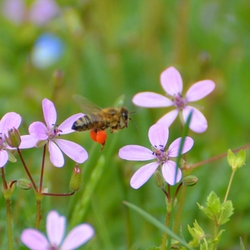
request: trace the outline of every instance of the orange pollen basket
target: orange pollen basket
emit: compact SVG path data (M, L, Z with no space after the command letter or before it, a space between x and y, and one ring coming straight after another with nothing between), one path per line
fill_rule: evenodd
M107 134L105 130L95 131L96 130L91 130L90 132L90 136L93 141L95 141L100 144L103 145L105 144L107 138Z

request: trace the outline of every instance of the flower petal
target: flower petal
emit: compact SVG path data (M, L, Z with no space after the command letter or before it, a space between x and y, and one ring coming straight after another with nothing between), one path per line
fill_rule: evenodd
M161 84L163 88L168 94L172 96L182 93L182 86L183 88L182 79L180 73L174 67L170 67L161 73L160 79L161 83Z
M73 115L68 118L58 126L58 129L62 131L62 132L59 133L62 134L68 134L76 131L71 129L74 122L81 117L85 115L83 113L79 113L74 115Z
M199 110L195 108L190 106L186 106L183 110L183 116L185 123L188 117L188 116L193 109L193 111L192 118L189 126L192 131L199 133L203 133L207 128L208 127L206 118L204 116Z
M50 154L50 160L52 164L56 167L62 167L64 164L64 158L62 153L58 146L52 141L49 141L49 147L48 147Z
M78 163L82 163L87 160L88 156L88 154L86 150L81 146L73 142L66 140L56 138L58 139L54 139L54 141L59 147L67 156L73 160Z
M4 167L6 164L8 160L8 155L7 151L3 150L0 150L0 168Z
M167 127L171 127L170 126L174 121L176 118L178 114L178 110L176 109L174 110L169 112L158 120L157 123L158 123L162 122L166 124Z
M40 122L33 122L29 127L29 131L30 135L38 139L39 140L44 140L48 139L47 130L47 128L44 123Z
M24 135L22 136L21 137L21 143L19 147L21 149L25 149L35 147L37 142L38 142L38 139L30 135Z
M13 128L13 127L17 129L20 125L22 119L20 115L14 112L7 112L2 118L0 122L0 131L2 134L6 134L8 131L9 130Z
M63 239L65 232L66 220L64 216L60 216L58 212L53 210L49 212L47 216L46 225L47 235L51 245L54 246L59 246L61 243Z
M153 125L149 128L148 134L149 140L152 146L157 147L160 145L162 145L164 148L168 140L169 134L169 130L165 123L157 123Z
M143 161L148 160L155 159L155 157L152 153L152 151L145 147L137 145L128 145L126 146L125 146L120 149L118 154L120 158L127 160L134 161Z
M162 167L162 173L164 178L168 184L173 185L174 185L180 181L182 177L182 173L180 169L178 168L177 170L176 164L175 162L168 160L170 161L165 162Z
M133 103L138 106L151 108L158 107L165 107L172 106L173 104L173 102L171 100L164 96L163 95L152 92L142 92L135 95L132 100Z
M148 181L148 180L153 174L156 170L159 165L159 163L157 162L152 162L150 163L145 165L136 171L132 177L130 181L130 184L132 188L137 189L141 187L144 183Z
M191 102L199 100L211 93L214 89L215 88L215 84L213 81L209 80L202 80L204 81L200 81L192 85L189 89L186 94L186 100L189 102Z
M22 233L20 237L22 242L29 248L32 249L38 249L38 245L40 250L45 250L50 249L50 245L47 239L42 233L35 229L25 229Z
M180 145L181 141L182 138L179 138L174 141L173 141L169 147L168 152L169 157L177 157L178 155ZM185 136L185 141L183 146L181 154L183 154L187 152L193 147L194 141L192 138L187 136L186 138Z
M56 125L57 115L57 113L54 105L53 102L52 102L46 98L44 100L43 98L42 105L43 112L44 118L46 123L49 128L55 125Z
M72 229L67 236L64 241L61 247L60 246L60 250L76 249L77 248L85 243L94 236L94 230L90 225L86 224L81 224Z

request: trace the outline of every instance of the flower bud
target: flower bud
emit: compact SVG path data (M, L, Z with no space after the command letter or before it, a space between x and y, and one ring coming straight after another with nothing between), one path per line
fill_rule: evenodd
M21 142L21 138L19 132L16 128L13 128L8 131L8 138L5 134L5 140L9 146L15 148L19 147Z
M26 179L22 178L18 180L17 179L16 186L19 188L24 190L28 190L33 187L32 186L32 185L30 181Z
M164 188L164 182L161 172L158 170L156 170L154 174L155 179L156 183L156 185L160 188Z
M70 181L69 188L72 192L75 192L79 190L82 186L83 181L82 170L76 166L73 171Z
M198 182L198 178L196 176L192 175L184 177L182 181L183 185L188 187L193 186Z

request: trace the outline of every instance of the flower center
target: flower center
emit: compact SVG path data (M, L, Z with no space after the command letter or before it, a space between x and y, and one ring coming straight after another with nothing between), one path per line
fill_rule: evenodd
M154 145L153 152L152 154L155 155L159 162L163 162L162 163L167 161L168 160L168 156L167 152L164 151L164 146L162 145L156 146L158 145Z
M60 132L61 134L62 130L58 129L58 126L53 124L52 123L52 127L49 129L48 130L48 135L49 139L52 139L56 137L56 136L60 136Z
M187 102L182 96L179 92L177 95L174 95L172 100L174 104L175 107L179 110L181 110L186 106Z

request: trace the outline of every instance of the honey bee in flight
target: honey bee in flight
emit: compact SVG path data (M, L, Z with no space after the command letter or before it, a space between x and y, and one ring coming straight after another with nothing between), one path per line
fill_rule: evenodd
M103 145L103 150L106 140L107 136L105 130L109 128L111 133L117 130L120 130L128 127L128 121L130 120L129 113L128 109L124 107L116 108L112 107L103 109L92 103L91 101L84 97L79 95L74 95L73 98L76 103L79 104L82 109L86 114L74 122L71 129L78 131L85 131L90 130L90 134L92 139Z

